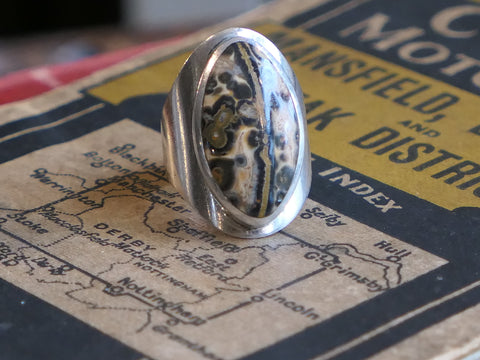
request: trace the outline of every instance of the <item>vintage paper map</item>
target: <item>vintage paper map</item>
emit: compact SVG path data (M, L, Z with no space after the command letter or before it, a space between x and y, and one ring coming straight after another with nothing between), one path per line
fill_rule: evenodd
M159 120L167 92L194 44L214 30L210 29L179 46L147 55L34 99L0 107L0 274L5 315L0 328L6 335L20 333L16 321L20 315L38 333L23 337L24 346L2 343L5 358L216 359L458 359L480 350L480 333L476 319L480 314L480 269L478 236L480 228L480 46L480 4L473 1L405 1L400 4L376 0L325 0L296 5L291 1L276 3L231 23L253 27L276 43L293 66L305 94L312 154L313 179L311 195L296 220L280 233L263 239L245 240L224 236L196 214L167 181L159 143ZM29 313L51 314L50 337L42 335L43 320ZM67 319L71 327L59 328L54 319ZM63 347L56 344L56 337L72 342ZM40 345L32 336L50 340Z

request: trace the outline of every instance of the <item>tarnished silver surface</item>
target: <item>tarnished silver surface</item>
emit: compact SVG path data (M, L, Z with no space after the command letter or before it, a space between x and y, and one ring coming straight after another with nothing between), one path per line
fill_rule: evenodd
M174 83L163 110L162 129L162 143L170 181L190 204L216 227L228 234L244 238L256 238L273 234L289 224L300 210L309 192L311 180L310 156L302 92L293 71L279 50L265 37L249 29L232 28L211 36L197 48L186 62Z

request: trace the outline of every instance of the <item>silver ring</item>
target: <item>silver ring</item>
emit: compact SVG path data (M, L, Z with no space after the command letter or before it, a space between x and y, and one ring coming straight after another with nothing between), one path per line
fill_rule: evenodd
M163 151L170 181L190 204L217 228L230 235L243 238L256 238L273 234L288 225L296 216L302 207L310 189L311 177L310 154L302 91L292 69L278 49L267 38L252 30L241 28L232 28L211 36L196 48L184 65L173 85L163 109L162 132Z

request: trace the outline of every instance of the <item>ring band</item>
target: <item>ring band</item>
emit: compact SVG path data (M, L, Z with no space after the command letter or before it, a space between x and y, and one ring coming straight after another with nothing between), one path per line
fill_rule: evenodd
M241 28L232 28L211 36L196 48L184 65L173 85L163 110L161 135L169 179L186 200L205 218L217 228L230 235L245 238L256 238L273 234L288 225L299 212L309 192L311 180L310 154L302 92L293 71L281 53L267 38L252 30Z

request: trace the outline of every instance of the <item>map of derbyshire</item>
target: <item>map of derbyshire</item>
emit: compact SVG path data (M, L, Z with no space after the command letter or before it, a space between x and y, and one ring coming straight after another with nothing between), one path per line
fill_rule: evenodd
M26 187L10 189L9 198L0 202L0 265L4 278L98 328L108 334L152 357L173 358L177 357L223 359L239 357L293 334L443 265L446 261L413 246L368 227L309 199L298 218L282 232L264 239L248 240L231 238L213 229L195 213L168 182L163 167L150 159L160 159L162 155L148 150L155 148L157 133L126 119L117 124L70 142L44 149L15 160L0 176L19 178ZM251 328L269 328L268 332L251 332ZM167 342L170 350L165 355L162 344ZM233 338L238 339L233 345L229 340Z

